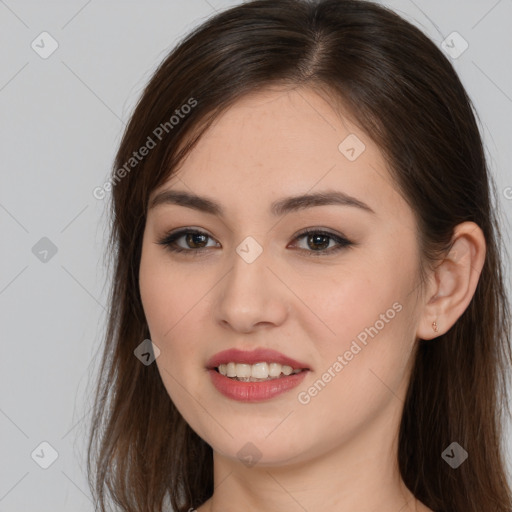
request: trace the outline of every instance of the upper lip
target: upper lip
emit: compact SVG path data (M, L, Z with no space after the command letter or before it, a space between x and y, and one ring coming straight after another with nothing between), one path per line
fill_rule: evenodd
M255 364L261 362L275 362L284 365L290 366L294 369L309 369L307 365L299 361L293 359L277 351L270 349L259 348L251 351L244 351L236 349L231 349L219 352L209 359L207 363L207 368L212 369L217 367L221 364L226 364L230 362L233 362L241 364Z

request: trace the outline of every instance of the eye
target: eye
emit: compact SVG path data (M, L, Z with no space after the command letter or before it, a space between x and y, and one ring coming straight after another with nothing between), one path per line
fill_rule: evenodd
M354 243L339 235L327 231L310 228L298 234L294 240L304 239L308 247L316 249L312 251L305 249L307 256L318 256L335 253L347 247L354 245ZM338 245L328 248L332 240ZM318 248L321 250L316 250Z
M198 230L185 228L170 234L158 241L158 244L165 246L169 251L177 253L187 252L190 253L197 253L202 252L205 248L207 239L211 237L206 233ZM190 244L189 248L185 248L176 244L176 242L183 237L186 244Z
M309 228L296 236L294 240L306 239L306 245L314 250L299 249L309 256L318 256L335 253L342 249L355 244L342 236L323 230ZM207 242L209 238L213 240L207 233L199 230L189 228L185 228L169 234L156 243L165 246L167 250L176 253L192 253L193 256L199 255L207 249ZM178 241L184 237L185 247L178 245ZM337 245L329 247L333 240Z

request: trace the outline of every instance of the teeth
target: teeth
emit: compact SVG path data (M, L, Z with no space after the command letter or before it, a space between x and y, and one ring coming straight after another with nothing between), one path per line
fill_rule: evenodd
M263 362L252 365L251 370L251 377L260 379L264 379L268 378L269 366L266 362Z
M282 372L286 375L288 375L292 374L293 370L293 368L289 366L285 365L282 368Z
M279 377L279 376L281 372L282 365L277 363L270 363L269 368L269 374L267 374L271 377Z
M225 369L223 374L229 377L235 377L237 376L236 371L236 364L232 362L231 362L226 365L227 364L220 365L219 370L222 374L220 367L224 367Z
M236 373L237 377L247 378L251 377L251 365L247 364L236 364Z
M260 362L253 365L230 362L229 363L219 365L218 370L222 375L244 381L251 382L274 379L280 377L281 373L286 376L297 373L303 370L298 369L294 370L290 365L283 365L273 362L269 363L265 362Z

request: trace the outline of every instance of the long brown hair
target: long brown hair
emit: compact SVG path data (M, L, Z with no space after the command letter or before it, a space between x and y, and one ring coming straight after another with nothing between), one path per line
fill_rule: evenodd
M507 369L512 365L510 338L510 308L504 284L495 187L487 165L473 106L450 61L425 34L390 10L367 0L254 0L218 13L188 35L159 66L142 94L124 134L111 173L111 233L107 250L111 256L112 272L108 324L97 386L88 451L89 482L99 511L104 511L109 499L125 512L159 512L166 504L178 512L196 508L210 497L213 491L213 449L194 433L174 406L162 382L156 364L144 365L133 353L139 344L150 337L137 282L149 194L170 177L214 119L244 94L274 84L311 88L346 106L353 121L376 142L388 162L393 179L416 216L421 254L421 280L449 248L455 225L471 220L481 227L486 239L486 257L478 285L469 306L451 329L433 341L420 340L400 425L398 460L402 478L413 494L433 510L449 512L511 512L512 500L503 459L502 424L508 415ZM454 470L440 455L455 440L470 454L468 460ZM133 153L144 146L151 149L135 163Z

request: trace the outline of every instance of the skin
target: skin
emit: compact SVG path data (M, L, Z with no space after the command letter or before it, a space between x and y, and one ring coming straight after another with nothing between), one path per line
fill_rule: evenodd
M418 283L419 256L413 212L392 184L382 154L370 138L311 89L263 89L243 98L219 117L172 178L152 193L150 200L160 191L173 189L210 197L226 210L224 218L176 204L163 204L148 211L140 267L141 296L153 343L162 351L155 360L168 393L189 425L213 448L215 492L198 511L292 511L383 512L430 511L403 485L396 462L398 428L418 338L430 340L449 330L466 309L474 293L486 253L483 233L475 223L460 223L454 235L455 245L422 289ZM267 346L308 364L311 370L299 387L264 402L243 403L224 397L212 386L205 362L217 352L231 348L247 349ZM270 214L270 203L283 197L329 189L343 191L368 204L375 215L351 206L325 205L289 213L278 219ZM397 302L403 307L306 405L298 401L298 392L307 391L366 328L372 326ZM305 227L328 230L357 244L331 254L308 257L308 253L337 246L334 239L308 241L308 237L295 238ZM191 253L173 253L157 242L170 231L189 226L205 232L210 238L191 240L183 236L175 243ZM337 147L349 134L356 134L367 148L352 162ZM249 264L235 250L248 235L254 238L264 251ZM237 454L247 442L260 457L250 468ZM203 255L194 257L192 252L203 246ZM436 333L431 326L434 319L440 330Z

